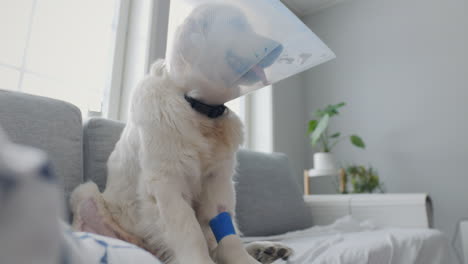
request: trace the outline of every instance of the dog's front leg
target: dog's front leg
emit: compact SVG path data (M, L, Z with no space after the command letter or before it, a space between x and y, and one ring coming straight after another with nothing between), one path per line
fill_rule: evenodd
M230 213L232 221L235 227L234 213L235 211L235 196L234 185L232 181L232 177L234 170L233 161L229 161L217 172L207 178L204 182L202 195L197 212L197 216L213 256L218 264L254 264L259 263L247 253L239 235L233 234L226 236L217 243L209 222L222 213Z
M164 235L164 241L174 254L175 263L182 264L188 263L199 264L214 264L209 254L208 247L203 234L192 207L184 198L177 185L169 183L158 182L158 184L150 185L156 200L162 222L163 233L156 233L155 235Z
M172 251L169 263L186 264L184 263L203 264L215 264L209 254L208 247L202 231L195 215L195 212L189 202L185 199L181 190L181 185L176 183L165 173L157 170L156 175L164 175L164 179L145 181L144 188L147 196L152 196L151 200L154 201L155 210L159 210L158 215L159 219L150 219L152 214L149 211L150 206L145 206L145 210L142 210L142 218L147 218L142 220L148 223L154 222L159 224L162 232L147 227L146 241L163 241L165 245Z

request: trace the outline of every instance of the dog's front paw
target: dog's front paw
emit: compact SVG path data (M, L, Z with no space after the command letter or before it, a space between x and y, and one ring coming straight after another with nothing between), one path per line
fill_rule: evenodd
M231 235L223 238L219 243L215 253L216 264L261 264L247 252L240 238L236 235Z
M262 241L260 242L254 242L247 245L246 249L250 255L263 264L269 264L279 259L287 260L293 253L293 250L285 245L280 243L277 243Z

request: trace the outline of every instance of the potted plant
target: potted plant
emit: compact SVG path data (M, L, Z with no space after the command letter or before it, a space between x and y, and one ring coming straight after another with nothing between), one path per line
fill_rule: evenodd
M351 193L370 193L379 192L384 193L384 188L383 183L381 183L380 179L376 170L371 166L367 167L360 165L350 165L345 170L345 177L343 181L344 189L340 188L340 192L344 194L349 192L347 189L348 185L347 181L350 180L350 184L352 188Z
M330 119L339 114L339 109L346 104L342 102L334 105L329 105L323 109L320 109L315 112L316 119L310 120L308 124L308 133L311 139L311 143L313 147L319 147L319 152L314 154L314 168L322 170L333 170L337 169L336 160L331 152L334 147L345 138L349 138L351 144L359 148L365 149L365 144L361 137L355 134L350 135L346 137L339 132L330 133L329 128Z

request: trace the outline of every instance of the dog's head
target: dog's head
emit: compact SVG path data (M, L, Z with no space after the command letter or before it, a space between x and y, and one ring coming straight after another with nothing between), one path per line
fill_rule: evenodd
M234 6L223 4L208 4L196 7L178 28L174 37L172 51L168 57L168 65L170 74L175 81L189 89L192 96L211 104L221 104L240 95L240 85L263 84L267 86L268 82L264 69L272 64L278 57L283 49L280 43L260 35L255 32L242 10Z

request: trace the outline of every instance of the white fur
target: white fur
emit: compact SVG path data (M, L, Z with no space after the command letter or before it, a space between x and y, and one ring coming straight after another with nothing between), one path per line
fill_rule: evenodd
M193 110L183 97L187 90L177 86L168 78L163 61L158 61L153 66L150 74L140 84L133 95L129 119L120 139L110 157L108 163L108 177L106 189L102 195L113 218L127 231L143 239L147 247L169 262L186 263L213 263L208 252L216 248L216 243L207 222L224 209L234 215L235 203L234 189L232 178L236 164L235 154L242 141L242 124L236 115L231 111L216 119L211 119ZM245 251L238 240L238 247L232 247L237 258L225 260L225 263L257 263Z

